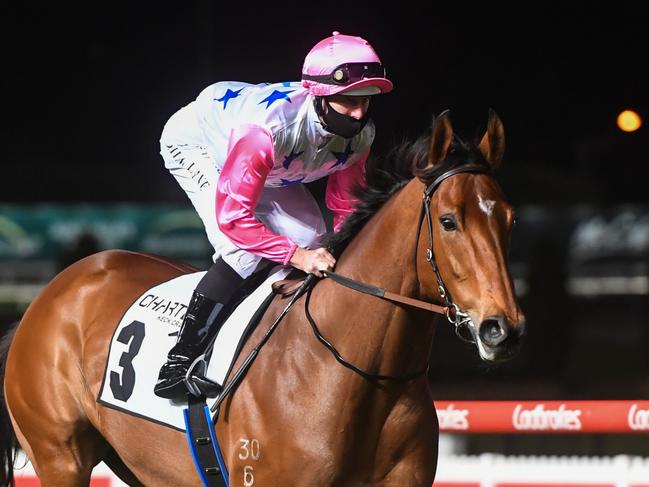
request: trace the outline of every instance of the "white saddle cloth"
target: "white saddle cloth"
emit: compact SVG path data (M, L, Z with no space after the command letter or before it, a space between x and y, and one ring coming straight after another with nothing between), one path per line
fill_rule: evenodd
M153 392L160 368L166 360L167 352L176 342L178 331L193 291L205 271L181 276L153 287L139 296L124 314L112 338L104 377L97 401L106 406L185 431L183 413L186 403L159 398ZM272 270L270 276L249 296L241 303L224 324L216 339L206 375L209 379L222 384L233 362L243 334L255 312L272 291L271 284L284 278L292 271L290 267L279 266ZM212 405L216 399L208 399L208 405Z

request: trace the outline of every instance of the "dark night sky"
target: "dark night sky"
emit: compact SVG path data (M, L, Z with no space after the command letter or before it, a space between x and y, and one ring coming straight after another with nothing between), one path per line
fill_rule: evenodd
M513 203L649 202L644 183L649 149L646 126L633 135L619 133L615 126L615 116L622 108L635 108L644 118L649 117L649 17L618 1L599 8L585 2L564 6L536 3L510 7L480 6L458 1L451 5L409 6L402 1L383 9L372 3L350 2L344 7L328 2L277 3L260 9L251 4L200 1L178 3L94 4L92 11L45 9L35 5L3 13L3 168L2 200L6 202L57 201L186 201L163 167L157 145L163 124L174 111L190 101L208 84L221 80L260 82L298 79L303 59L312 45L335 30L367 38L380 55L397 89L373 103L373 114L378 130L375 152L383 153L396 141L424 133L432 115L450 107L456 127L467 137L482 129L490 106L500 114L507 132L508 148L500 180Z

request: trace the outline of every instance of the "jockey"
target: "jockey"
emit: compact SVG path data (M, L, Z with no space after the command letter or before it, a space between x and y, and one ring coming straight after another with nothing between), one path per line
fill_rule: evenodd
M365 184L364 167L376 132L367 112L371 96L391 91L393 86L372 46L364 39L335 32L314 46L305 58L301 82L251 84L240 82L219 82L206 87L195 100L175 113L166 123L161 138L161 154L168 169L189 197L205 226L208 238L215 250L214 262L194 290L176 342L160 371L154 393L163 398L178 398L188 393L184 381L189 368L214 338L225 320L230 303L263 258L322 276L320 271L333 269L335 258L324 248L314 248L326 229L319 207L304 184L327 176L326 205L333 213L335 232L339 229L355 203L352 193L354 186Z

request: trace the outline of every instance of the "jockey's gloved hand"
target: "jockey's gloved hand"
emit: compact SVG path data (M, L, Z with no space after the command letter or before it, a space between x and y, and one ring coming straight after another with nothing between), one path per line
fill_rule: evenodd
M293 266L307 273L311 273L319 277L324 277L321 271L332 271L335 265L336 260L330 252L325 248L319 248L311 250L298 247L295 252L289 263Z

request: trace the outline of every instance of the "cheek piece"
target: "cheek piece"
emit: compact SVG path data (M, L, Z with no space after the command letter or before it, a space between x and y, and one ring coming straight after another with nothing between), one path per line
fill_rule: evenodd
M316 111L323 123L324 129L333 134L346 138L351 138L360 133L367 123L369 119L369 112L367 112L363 118L358 120L353 117L342 114L333 109L324 97L315 97L314 102ZM323 104L326 104L326 111Z

